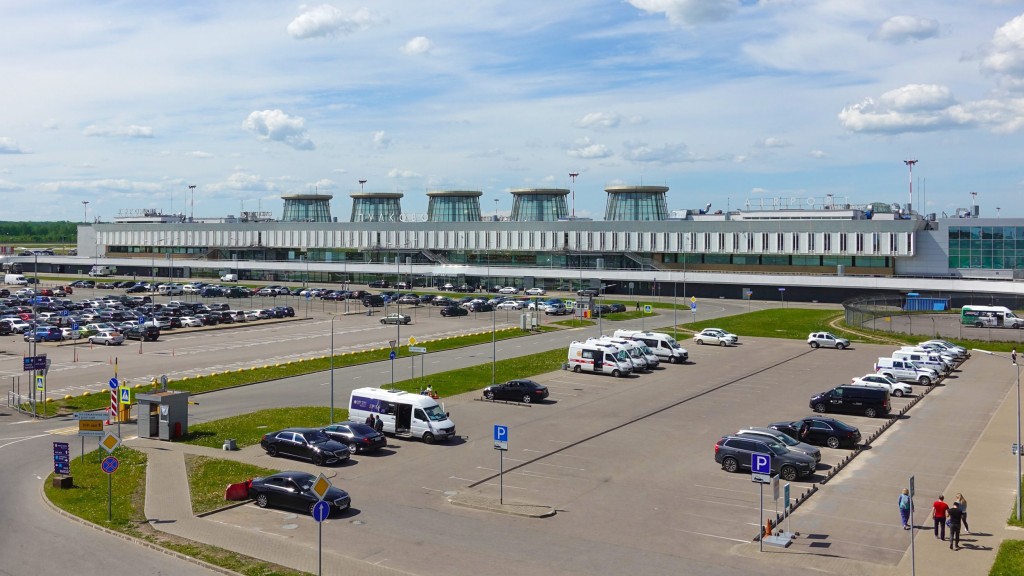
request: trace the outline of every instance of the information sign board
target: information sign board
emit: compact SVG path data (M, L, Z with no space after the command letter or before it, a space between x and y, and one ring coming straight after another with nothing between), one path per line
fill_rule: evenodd
M61 475L70 475L70 455L68 442L53 442L54 474Z

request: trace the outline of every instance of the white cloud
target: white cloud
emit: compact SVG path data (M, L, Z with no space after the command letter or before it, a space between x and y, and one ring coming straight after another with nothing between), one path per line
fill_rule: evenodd
M401 179L418 178L422 176L420 174L410 170L406 170L402 169L393 168L387 172L387 177L390 178Z
M312 150L316 147L306 135L303 118L290 116L278 109L273 110L253 111L242 124L243 128L252 132L261 140L265 141L270 140L284 143L297 150Z
M141 193L150 194L163 192L165 188L162 184L134 181L127 179L98 179L83 181L66 180L40 183L39 189L44 192L79 191L83 190L94 191L111 191L125 193Z
M702 23L725 20L737 11L740 6L740 0L628 0L629 3L638 9L651 14L664 14L672 25L683 26L691 26Z
M578 128L600 129L616 128L621 122L621 118L617 113L596 112L585 115L574 123Z
M754 194L765 194L769 192L766 188L756 187L751 189L751 193Z
M817 150L811 150L808 154L810 157L819 159L828 157L827 156L827 155L824 151L815 149Z
M0 179L0 190L7 191L17 191L23 188L19 185L9 181Z
M154 138L153 127L136 125L122 126L89 125L82 131L83 135L89 137L116 137L139 138Z
M899 44L914 40L923 40L938 37L940 33L940 28L937 20L910 16L893 16L881 24L871 37L895 44Z
M1011 20L996 30L982 58L981 65L982 70L991 74L1002 76L1001 80L1005 86L1012 88L1024 88L1024 13Z
M24 154L28 152L25 149L17 143L15 139L8 137L0 137L0 154Z
M664 164L671 164L697 161L701 158L688 151L688 147L684 144L664 144L655 148L639 141L628 141L624 143L625 150L622 155L626 159L634 162Z
M740 164L745 163L748 159L749 161L749 156L740 154L741 155L737 155L733 156L732 161L735 163Z
M791 146L789 142L782 139L777 138L773 137L767 137L755 143L755 146L759 148L783 148Z
M226 180L207 186L208 189L215 192L228 190L270 192L278 190L277 185L260 176L242 172L235 172L229 176Z
M571 147L567 151L568 155L576 158L587 159L594 159L607 158L613 154L605 145L593 143L589 138L582 138L575 141Z
M190 152L186 153L187 157L202 159L212 158L213 154L197 150Z
M359 9L351 15L347 15L333 6L325 4L318 6L300 6L303 13L290 22L287 28L288 34L297 39L301 39L332 36L342 34L346 34L365 29L379 19L366 8Z
M428 53L432 48L432 44L430 40L423 36L418 36L411 39L405 43L402 48L402 52L408 55L418 55Z
M841 124L849 130L856 132L879 133L923 132L977 126L987 126L996 132L1014 132L1024 126L1024 99L986 100L958 103L946 86L930 85L908 85L884 94L877 101L868 97L860 103L846 107L838 115Z
M50 118L43 122L42 127L47 130L55 130L59 129L59 124L56 118Z
M385 131L376 131L373 136L373 146L378 149L386 149L390 146L391 138L387 136Z

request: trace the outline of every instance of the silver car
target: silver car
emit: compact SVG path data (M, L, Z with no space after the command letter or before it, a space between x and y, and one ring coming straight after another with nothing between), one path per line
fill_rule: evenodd
M799 441L788 435L780 431L771 428L761 427L749 427L738 430L737 434L744 436L755 436L773 439L786 446L791 450L803 453L814 458L815 462L820 462L821 458L821 453L818 447Z
M806 342L813 348L826 347L835 348L841 350L850 347L850 340L836 336L828 332L817 332L809 334Z

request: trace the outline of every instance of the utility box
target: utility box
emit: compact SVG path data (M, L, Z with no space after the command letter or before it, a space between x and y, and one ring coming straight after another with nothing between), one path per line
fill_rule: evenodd
M137 394L136 398L138 405L138 437L143 438L156 438L167 441L183 436L188 433L188 406L189 392L168 391L145 394Z

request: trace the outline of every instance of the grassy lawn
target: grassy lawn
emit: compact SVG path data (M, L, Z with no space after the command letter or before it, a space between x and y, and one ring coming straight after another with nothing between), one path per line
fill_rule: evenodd
M48 477L45 486L45 494L54 504L70 513L102 526L121 532L137 534L136 524L144 520L144 514L141 508L144 496L146 456L141 452L120 446L113 454L120 462L118 469L111 477L112 497L112 519L108 521L107 495L108 477L100 468L100 463L107 454L102 450L95 450L85 454L84 462L78 457L72 457L71 472L74 479L74 487L70 489L53 488Z
M842 316L842 311L830 310L787 308L762 310L748 313L679 325L684 328L697 332L706 327L714 327L723 329L741 336L766 337L796 339L805 340L810 332L830 329L827 323L836 318ZM849 337L849 334L839 333L840 336Z
M278 471L229 460L219 459L196 455L186 454L185 459L186 468L189 480L193 514L199 514L220 508L229 503L225 498L225 490L228 485L257 477L270 475Z
M181 441L186 443L217 448L221 447L226 439L235 439L239 447L244 447L258 444L264 434L290 427L316 427L329 425L330 407L288 407L263 410L190 426L188 433ZM348 418L348 410L335 407L335 419L340 422ZM341 405L345 405L349 400L345 398L340 400Z
M999 549L996 559L989 573L989 576L1019 576L1024 575L1024 541L1020 540L1006 540L1001 543Z

